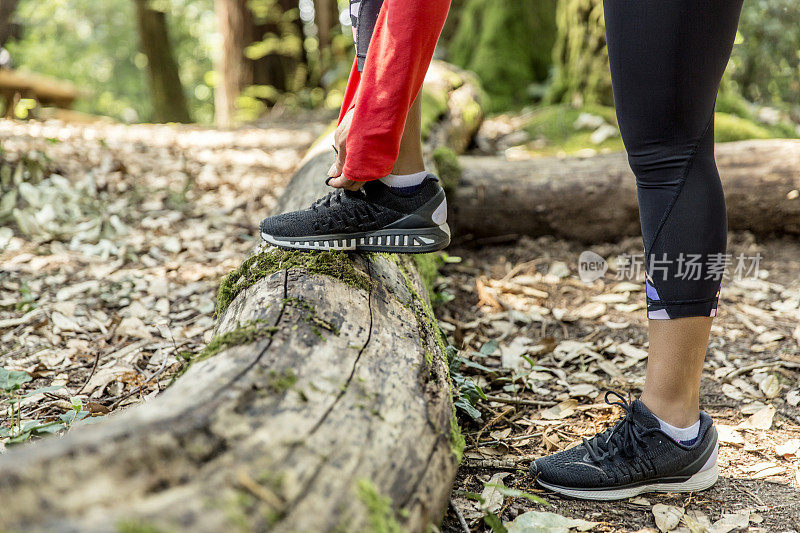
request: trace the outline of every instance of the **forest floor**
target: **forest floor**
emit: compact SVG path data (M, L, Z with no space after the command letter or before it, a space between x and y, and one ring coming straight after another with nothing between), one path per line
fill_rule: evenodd
M640 253L639 239L592 246L546 238L491 243L456 239L445 264L438 282L438 315L453 344L461 349L462 372L481 386L488 398L479 402L480 419L461 418L467 445L443 531L464 532L455 509L473 532L490 530L483 518L490 512L506 522L528 511L546 511L593 522L592 531L634 531L655 527L653 508L683 515L684 531L729 530L797 531L800 514L796 504L800 482L800 391L799 387L800 250L795 242L780 239L757 241L744 233L730 237L733 254L760 255L759 274L725 283L711 341L701 401L720 427L720 483L705 493L690 495L652 495L615 503L586 503L563 499L536 489L525 468L532 458L565 448L614 422L619 413L602 402L607 387L636 394L641 388L647 343L642 280L617 280L613 264L603 279L586 284L578 278L577 258L587 248L607 258ZM15 375L21 388L0 396L0 447L75 425L153 398L184 366L186 353L200 350L213 334L215 293L221 276L239 265L255 243L257 222L270 210L306 149L327 124L326 119L283 117L253 129L229 133L194 127L41 124L0 121L0 140L8 160L25 157L56 169L70 184L45 177L19 201L19 221L31 236L0 234L0 368L24 371L32 380ZM500 484L545 498L547 507L491 487ZM43 215L40 202L57 206Z

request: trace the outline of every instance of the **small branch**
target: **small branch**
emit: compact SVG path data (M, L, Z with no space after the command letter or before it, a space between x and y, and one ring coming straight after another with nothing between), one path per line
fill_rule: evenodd
M451 498L450 504L456 515L464 533L471 533L471 532L465 519L459 508L455 504Z

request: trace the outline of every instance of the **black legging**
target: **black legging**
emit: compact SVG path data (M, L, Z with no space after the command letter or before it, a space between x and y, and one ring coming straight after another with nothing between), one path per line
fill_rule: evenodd
M646 262L648 317L654 319L715 315L723 267L726 262L726 210L724 197L714 158L713 115L718 86L731 52L743 0L604 0L607 39L615 104L621 132L636 179Z

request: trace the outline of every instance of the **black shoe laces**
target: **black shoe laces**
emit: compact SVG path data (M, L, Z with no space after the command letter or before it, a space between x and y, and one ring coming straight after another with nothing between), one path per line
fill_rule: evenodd
M343 206L347 198L354 200L358 198L364 199L363 192L344 189L336 189L313 203L310 208L317 215L314 224L315 229L337 229L358 228L375 222L375 216L364 202L353 202L344 209L335 209Z
M321 198L316 201L311 205L311 210L318 211L320 207L324 207L329 208L335 205L342 205L342 198L346 190L340 188L327 194L327 195Z
M614 427L590 439L583 438L584 445L593 461L599 462L606 458L621 454L625 457L635 457L639 451L647 447L645 437L653 433L656 429L647 427L633 417L633 408L630 396L626 399L623 395L615 391L607 391L605 395L605 402L610 405L619 405L625 412L623 418L616 423ZM609 396L616 396L620 401L610 401Z

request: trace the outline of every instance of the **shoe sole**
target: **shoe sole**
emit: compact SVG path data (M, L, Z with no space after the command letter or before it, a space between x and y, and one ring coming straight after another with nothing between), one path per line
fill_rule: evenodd
M568 488L549 484L537 479L537 483L542 487L566 496L584 500L594 500L603 501L624 499L651 492L693 492L705 490L713 486L717 481L719 474L718 467L715 465L707 470L695 474L685 481L677 482L650 483L627 488L603 490L595 489L582 489Z
M437 251L446 247L450 241L450 230L448 225L445 223L438 226L415 229L385 229L359 233L325 235L306 237L278 237L262 232L261 236L264 241L272 245L287 249L306 250L331 250L377 252L400 253L427 253Z

